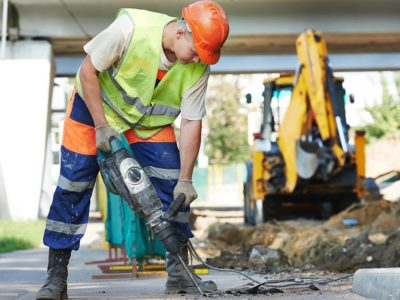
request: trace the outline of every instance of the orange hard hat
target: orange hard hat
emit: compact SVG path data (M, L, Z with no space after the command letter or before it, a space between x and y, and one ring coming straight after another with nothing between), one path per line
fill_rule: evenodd
M220 57L220 50L227 38L229 31L229 21L222 7L218 4L209 0L202 0L185 6L182 11L182 15L189 26L193 39L195 48L201 60L207 64L213 64L217 63Z

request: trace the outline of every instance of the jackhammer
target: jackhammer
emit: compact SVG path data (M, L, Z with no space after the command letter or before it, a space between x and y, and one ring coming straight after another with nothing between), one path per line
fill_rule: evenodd
M134 157L123 145L121 141L114 137L110 138L111 153L107 154L99 150L98 159L101 174L104 182L107 188L110 192L121 196L131 209L137 213L146 220L147 227L158 237L165 247L167 251L176 256L179 260L187 274L201 295L203 295L203 292L197 283L192 272L182 258L178 240L174 230L169 221L178 213L179 209L185 200L185 196L181 194L173 201L166 212L163 212L161 199L158 196L154 187L142 168Z

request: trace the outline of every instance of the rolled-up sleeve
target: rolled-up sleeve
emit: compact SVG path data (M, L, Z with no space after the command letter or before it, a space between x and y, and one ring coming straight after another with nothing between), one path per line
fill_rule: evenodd
M103 31L97 35L83 47L85 52L90 56L93 66L100 72L104 71L123 56L128 43L127 39L133 33L134 25L131 19L126 15L121 15Z
M206 109L205 105L206 95L208 80L210 73L210 69L208 65L202 77L196 82L194 86L186 91L183 96L181 106L181 117L188 120L201 120L206 114Z

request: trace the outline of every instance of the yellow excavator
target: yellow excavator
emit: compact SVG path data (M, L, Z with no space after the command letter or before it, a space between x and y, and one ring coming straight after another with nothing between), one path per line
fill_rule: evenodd
M262 123L260 132L254 134L254 143L252 151L252 159L247 165L247 179L244 185L244 207L245 223L254 225L286 215L297 215L301 212L317 213L319 217L326 218L366 196L366 186L375 187L373 181L365 177L365 137L363 132L355 132L355 144L349 143L349 127L346 121L345 104L348 98L352 103L354 98L346 96L343 86L343 78L335 77L329 65L327 46L320 31L307 30L299 35L296 41L296 47L299 64L295 74L281 74L277 77L265 80L264 85L262 112Z

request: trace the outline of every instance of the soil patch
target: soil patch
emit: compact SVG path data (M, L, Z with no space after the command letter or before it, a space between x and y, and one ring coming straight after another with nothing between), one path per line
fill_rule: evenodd
M354 205L324 222L305 220L297 220L267 223L260 226L253 227L235 224L214 224L210 228L208 236L208 245L214 249L224 249L219 256L207 260L210 264L224 268L252 269L262 273L277 272L290 268L323 270L337 272L353 272L359 268L380 267L395 267L400 266L400 204L382 200L368 203Z

